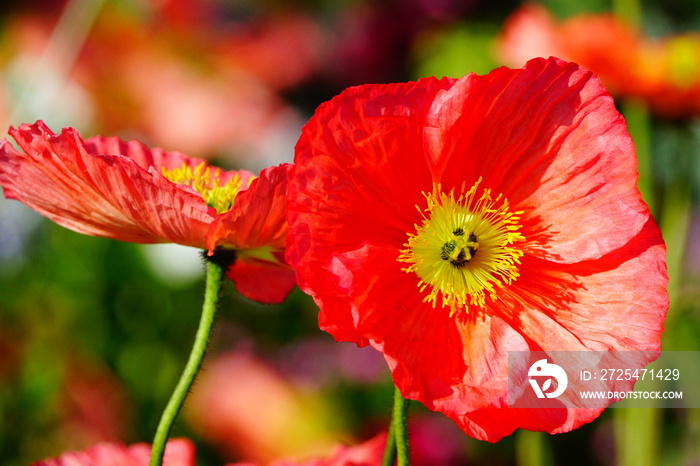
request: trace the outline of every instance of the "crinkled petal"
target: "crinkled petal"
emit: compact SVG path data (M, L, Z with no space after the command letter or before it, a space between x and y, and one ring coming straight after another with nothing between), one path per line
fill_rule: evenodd
M140 142L135 140L124 141L116 137L106 137L99 136L86 139L85 144L89 153L98 155L119 154L127 156L145 170L154 170L159 173L164 169L170 171L181 168L185 165L193 170L200 165L211 168L220 175L219 182L222 186L237 175L240 180L241 191L247 189L254 175L246 170L232 170L226 171L216 167L211 167L206 160L199 158L190 158L179 152L165 150L158 148L150 149ZM186 185L180 187L187 189Z
M448 149L442 156L449 159L442 179L445 189L458 188L464 183L468 188L482 176L482 186L504 196L515 210L524 210L526 218L532 223L525 235L530 248L538 248L552 260L568 263L596 258L618 248L639 232L650 215L636 187L637 175L634 147L623 119L617 111L610 96L593 74L573 64L554 59L534 59L522 70L498 69L485 76L469 75L456 82L449 92L464 96L460 118L454 118L455 124L443 127L442 136Z
M520 277L494 305L494 312L506 317L513 327L539 347L546 350L565 348L572 350L619 351L656 351L660 349L660 339L668 305L666 286L668 281L665 261L666 249L655 223L650 217L643 229L625 245L596 260L570 264L559 264L531 257L524 257Z
M181 154L158 151L153 156L141 143L105 143L99 138L92 138L87 145L74 129L68 128L56 135L40 121L32 125L24 124L10 132L25 153L18 152L6 139L0 145L0 181L7 197L19 200L46 217L65 227L84 234L140 243L171 242L204 248L204 236L213 218L213 211L205 205L201 197L188 188L171 183L153 168L146 170L136 162L148 158L165 160L164 166L176 164L185 158ZM101 154L91 151L109 146L126 149L125 153ZM137 153L134 161L129 157Z
M290 176L291 182L288 195L290 222L295 225L294 241L288 243L287 259L295 268L320 269L333 250L355 250L365 240L394 244L412 224L409 215L415 213L415 205L422 197L420 190L413 190L418 185L429 191L431 179L430 165L437 162L425 160L423 123L430 108L430 103L437 93L450 86L453 80L426 79L420 83L395 84L384 86L363 86L351 88L319 108L304 129L296 148L295 167ZM332 308L348 306L330 294L321 295L312 290L320 288L332 289L335 285L332 276L303 274L297 278L301 288L314 297L321 308L327 307L318 300L332 300ZM352 331L348 335L331 332L336 338L367 344Z
M660 349L660 339L668 303L666 284L665 248L651 220L628 245L592 263L564 265L532 258L523 260L521 277L491 311L493 317L518 335L530 351L638 351L641 359L633 363L641 368L653 360L652 354ZM600 409L539 409L520 411L524 408L495 410L506 405L503 395L492 400L492 406L468 412L463 410L467 399L474 397L474 392L461 394L465 399L441 400L436 407L456 421L462 428L478 438L494 441L518 428L556 433L566 432L592 420L600 413ZM506 339L493 332L489 337L490 345L507 350L489 355L489 364L501 370L493 377L501 379L501 390L507 390L507 375L508 351L516 351L512 338ZM474 348L472 358L485 351ZM479 342L470 338L469 346L477 346ZM465 378L464 385L479 386Z
M522 264L523 276L488 313L449 315L449 308L435 308L423 302L415 281L406 284L411 277L396 267L391 248L365 245L359 250L334 256L325 269L340 278L335 291L339 299L351 302L353 326L386 356L396 384L405 397L418 400L431 409L445 413L470 435L483 440L496 441L519 427L556 433L568 431L592 420L599 415L602 409L537 409L526 412L506 408L508 351L658 351L668 299L665 289L665 250L653 221L649 223L636 238L625 247L592 264L564 265L527 257ZM321 320L332 320L330 308L323 308ZM364 273L370 263L376 275ZM647 358L640 367L652 361ZM333 327L321 327L332 332Z
M243 250L267 247L280 251L284 249L288 227L285 213L286 205L287 175L291 168L291 164L283 164L264 169L257 178L253 179L248 188L237 195L231 209L218 217L212 224L207 236L207 247L211 252L218 247L232 248L236 250Z
M423 401L448 396L453 390L452 386L467 367L462 354L463 342L453 318L449 316L449 309L435 308L423 302L423 297L417 286L419 282L401 270L396 260L396 250L390 247L366 244L354 251L335 254L319 274L324 273L338 277L336 288L318 290L323 294L334 293L340 301L348 303L350 310L349 320L354 329L385 355L394 374L394 379L405 396ZM335 335L333 326L323 325L324 321L331 321L337 326L344 321L339 319L339 309L326 306L320 310L321 328ZM366 273L371 268L372 273Z

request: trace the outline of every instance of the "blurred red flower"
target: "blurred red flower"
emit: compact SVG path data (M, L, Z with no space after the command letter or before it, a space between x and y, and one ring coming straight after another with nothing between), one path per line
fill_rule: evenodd
M125 437L130 422L133 407L121 382L110 370L90 358L73 356L66 362L65 375L60 387L58 408L59 424L55 431L62 445L68 445L73 448L83 448L103 442L115 442Z
M68 452L55 459L47 459L33 463L32 466L148 466L151 446L142 442L131 446L125 446L120 444L102 443L80 452ZM380 464L387 435L383 433L361 444L353 446L336 446L328 458L303 461L284 460L275 460L267 466L376 466ZM182 438L170 440L167 445L163 462L164 466L195 466L196 462L194 445L187 439ZM256 463L243 462L228 466L255 466Z
M0 87L0 122L7 125L21 113L23 121L39 118L102 134L135 134L138 139L160 147L175 147L184 152L205 158L227 157L258 168L288 160L284 145L294 143L304 118L279 92L283 88L292 88L311 78L320 65L328 43L321 27L310 15L289 10L272 16L243 14L240 6L216 0L158 0L141 2L141 8L125 8L108 2L63 8L65 2L48 2L40 7L15 5L3 12L3 26L0 30L0 67L5 77Z
M568 431L594 419L603 409L506 409L508 351L555 350L658 350L667 306L665 248L659 232L636 186L636 162L633 143L610 95L591 72L558 59L534 59L521 69L499 68L484 76L470 74L460 79L424 79L412 83L354 86L318 108L299 140L288 190L288 262L295 268L300 286L320 306L319 325L339 340L372 345L385 355L400 393L450 417L469 435L494 442L519 427L555 433Z
M211 444L224 459L243 459L253 462L266 462L285 457L310 457L322 455L342 439L347 439L349 435L336 425L337 412L329 408L322 394L315 390L304 388L284 377L263 361L247 352L229 351L214 358L198 378L197 385L187 403L186 418L199 437Z
M382 433L367 441L361 444L353 446L336 446L328 458L300 461L285 459L276 460L266 464L269 466L377 466L381 464L383 452L386 442L386 434ZM256 463L244 462L228 466L260 466Z
M558 23L546 9L540 5L528 4L515 11L506 22L497 44L502 59L511 66L520 66L526 61L534 57L555 56L578 63L597 74L612 94L621 96L642 99L657 113L666 117L675 117L700 114L700 35L696 33L672 36L657 40L645 37L643 33L623 20L611 14L591 14L577 15Z
M6 138L0 144L0 181L6 197L18 200L60 225L83 234L139 243L171 242L213 251L218 248L235 250L236 260L226 273L242 295L257 301L274 303L283 301L294 284L294 274L284 261L283 254L288 227L284 216L286 181L289 164L266 168L257 178L247 171L226 171L210 166L203 160L189 158L180 153L148 148L137 141L126 142L113 137L95 137L85 140L71 127L55 135L42 121L32 125L24 124L9 131L25 154L17 151Z
M120 444L102 443L80 452L66 452L57 458L44 460L33 463L32 466L148 466L151 446L142 442L131 446L125 446ZM194 446L188 439L174 439L169 441L166 447L163 464L167 466L195 466L195 451Z

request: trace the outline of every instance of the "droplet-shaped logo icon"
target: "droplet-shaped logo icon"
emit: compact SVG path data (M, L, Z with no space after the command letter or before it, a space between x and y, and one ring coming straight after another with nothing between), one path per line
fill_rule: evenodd
M553 363L548 363L546 358L537 361L529 368L528 375L528 380L538 398L555 398L561 395L566 389L568 382L568 378L566 372L559 366ZM556 380L556 388L550 392L549 391L552 386L552 380ZM547 377L540 386L537 378L540 378Z

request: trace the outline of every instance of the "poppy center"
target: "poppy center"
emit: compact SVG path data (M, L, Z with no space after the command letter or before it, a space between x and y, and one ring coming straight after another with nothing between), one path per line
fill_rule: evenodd
M231 209L233 202L241 187L241 176L237 173L232 176L226 177L224 171L219 168L210 166L203 161L193 169L186 162L179 168L168 170L162 167L162 173L165 178L174 183L189 186L201 195L207 205L215 209L220 214L225 212Z
M423 193L427 201L427 207L421 211L423 222L415 227L415 232L407 232L408 238L397 260L410 265L401 269L408 273L415 273L419 279L418 285L421 292L425 293L424 302L450 307L452 314L461 309L468 311L469 306L481 308L485 307L487 297L492 300L497 299L496 289L512 283L519 276L518 266L523 253L516 245L526 240L520 232L519 217L522 211L510 212L508 202L499 195L494 198L489 189L482 190L480 197L476 196L481 178L469 190L456 196L453 190L448 193L443 192L439 184L434 185L432 193Z
M449 261L454 267L461 267L468 263L474 256L479 246L476 235L465 230L461 227L458 228L452 232L450 239L443 244L441 251L441 256L442 260Z

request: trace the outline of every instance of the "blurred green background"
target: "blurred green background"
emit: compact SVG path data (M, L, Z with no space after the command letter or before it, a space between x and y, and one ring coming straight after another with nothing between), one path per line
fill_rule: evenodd
M472 71L482 74L507 62L498 45L508 19L523 5L518 1L400 0L370 1L334 0L280 1L171 0L5 1L0 9L0 128L43 119L56 132L63 126L76 127L82 135L114 135L208 159L227 168L245 168L256 172L268 165L292 161L294 144L302 126L318 105L354 84L404 81L430 75L458 77ZM19 203L2 199L0 203L0 464L15 466L103 441L150 442L157 420L188 354L199 317L203 287L202 263L197 251L166 245L136 245L78 235L43 219ZM210 353L173 435L195 440L200 465L218 465L237 460L267 461L279 456L324 455L334 443L362 441L387 428L392 392L388 369L379 352L336 343L316 327L316 307L297 289L282 306L262 306L242 298L227 284ZM409 417L415 465L700 465L700 411L693 409L610 409L592 423L565 435L517 433L494 445L470 439L445 418L413 402ZM643 193L663 231L668 247L671 305L662 347L668 350L700 350L700 212L697 207L700 181L700 114L692 108L667 115L662 104L621 90L616 99L637 144ZM550 0L542 3L559 24L584 13L616 13L652 41L676 34L685 45L682 89L685 103L700 95L700 3L693 0L605 1ZM655 68L662 80L674 78Z

